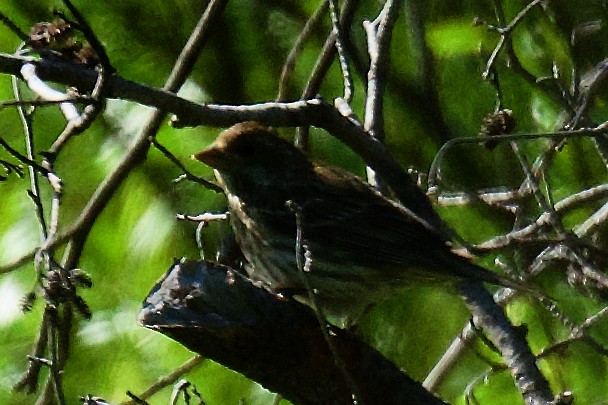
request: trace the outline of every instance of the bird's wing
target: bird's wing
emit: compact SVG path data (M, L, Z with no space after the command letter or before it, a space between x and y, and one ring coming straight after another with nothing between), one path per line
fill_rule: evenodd
M399 205L387 199L358 177L339 168L317 165L316 170L319 180L318 189L308 197L302 207L302 239L310 244L313 267L315 262L315 250L322 251L324 264L333 278L340 277L334 270L342 271L350 279L356 278L357 269L365 269L361 277L379 282L400 283L404 281L464 278L471 278L509 286L514 284L501 279L494 273L478 266L463 257L452 253L450 244L440 233L419 220ZM345 270L349 265L352 270Z
M319 179L318 188L306 201L303 207L303 237L321 244L325 243L336 251L336 260L344 259L340 251L357 252L356 259L358 265L377 267L389 265L402 265L416 267L437 267L437 255L451 255L449 246L440 234L422 223L397 204L385 198L361 179L341 169L317 164L315 169Z

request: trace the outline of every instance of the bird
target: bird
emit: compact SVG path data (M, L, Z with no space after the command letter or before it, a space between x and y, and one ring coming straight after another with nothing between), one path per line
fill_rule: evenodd
M325 316L341 320L357 318L376 303L389 297L405 286L414 282L433 283L452 283L463 279L480 281L500 285L513 286L517 283L477 265L461 254L456 253L448 238L400 204L386 197L359 177L344 169L311 159L302 151L261 124L249 121L237 124L222 132L211 145L192 157L213 168L218 183L227 197L229 216L236 240L247 262L245 268L250 278L276 293L286 292L307 304L319 308Z

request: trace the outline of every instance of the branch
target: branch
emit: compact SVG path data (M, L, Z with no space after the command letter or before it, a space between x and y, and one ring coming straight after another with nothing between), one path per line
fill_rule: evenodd
M199 104L183 99L166 90L161 90L123 79L117 76L108 77L107 90L107 98L118 98L157 108L162 111L177 114L179 126L195 126L199 125L220 126L229 126L239 122L253 120L272 126L316 126L326 130L362 157L366 163L381 175L391 187L399 199L417 216L434 228L441 229L441 222L427 198L391 155L383 144L369 136L359 124L342 115L332 106L320 99L304 100L287 103L269 103L239 106L227 105ZM77 65L57 60L44 60L36 63L38 76L43 79L76 87L82 90L91 90L96 82L97 73ZM26 62L33 63L31 59L0 54L0 71L18 75L21 64Z
M336 362L335 353L330 350L316 318L309 308L294 301L282 301L264 289L255 287L251 282L227 267L182 259L173 266L150 293L139 316L141 324L169 336L193 350L251 378L296 404L352 404L351 390ZM358 389L359 402L363 404L443 404L377 352L346 331L331 327L330 335L333 347L342 359Z
M383 105L387 74L390 61L390 47L393 29L403 2L388 0L377 18L372 22L364 21L363 25L367 34L368 48L370 59L370 65L367 77L367 92L365 110L364 129L381 142L385 140ZM367 172L368 182L384 193L382 183L374 171L368 167Z
M520 392L523 396L526 404L550 404L554 399L547 381L536 366L536 360L527 343L522 329L516 329L512 327L500 306L495 303L491 296L480 282L459 282L458 287L461 295L472 314L474 323L481 326L489 339L500 352L515 381Z

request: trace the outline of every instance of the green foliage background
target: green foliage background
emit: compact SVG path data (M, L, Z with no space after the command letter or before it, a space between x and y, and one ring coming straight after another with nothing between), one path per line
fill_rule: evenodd
M80 266L93 277L94 288L81 292L93 311L92 321L78 320L74 329L72 354L64 374L66 397L75 404L79 395L94 394L116 403L126 399L127 389L137 394L192 355L178 344L135 323L141 300L177 256L198 257L192 224L175 221L175 212L197 213L224 209L222 198L191 183L171 183L180 173L154 149L144 164L137 168L103 212L87 242ZM469 0L460 4L435 0L405 2L408 19L400 18L393 39L391 72L396 79L386 98L387 144L401 163L425 172L441 144L452 137L477 135L482 118L494 108L494 89L480 77L499 35L472 23L474 16L495 24L491 0ZM275 100L281 66L306 19L320 2L232 0L185 89L185 96L200 101L236 104ZM203 1L117 0L98 2L74 0L106 47L117 72L126 79L161 87L175 59L207 2ZM416 379L422 380L469 317L459 298L445 287L413 286L399 296L378 305L364 321L361 329L368 340ZM561 82L568 84L574 64L584 72L608 55L608 35L605 27L584 39L573 54L568 46L570 32L563 30L608 15L604 1L571 2L563 0L551 2L552 20L537 7L521 22L513 37L514 48L524 67L538 77L551 76L553 63L559 68ZM75 219L101 179L112 170L149 111L142 106L111 100L106 111L86 132L70 143L55 166L65 185L61 224L65 227ZM36 276L32 264L0 277L0 403L31 404L35 397L11 391L27 364L42 310L40 301L28 315L18 312L19 300L35 283ZM477 144L453 148L444 161L445 191L519 185L523 174L506 144L491 152ZM580 342L541 362L555 392L572 389L578 404L608 403L608 363L602 355ZM34 249L39 242L33 206L26 194L28 182L12 176L0 185L0 266ZM504 67L504 60L498 62L505 104L517 119L516 132L542 132L556 129L561 108L542 91ZM273 395L247 379L210 361L188 376L209 404L271 404ZM559 155L551 173L556 199L605 181L605 168L588 139L573 140ZM509 230L509 218L500 212L481 207L440 209L441 214L468 240L476 242ZM210 143L219 130L210 128L176 130L164 125L157 138L194 172L211 178L210 170L188 158ZM515 321L529 324L532 349L536 351L566 336L559 324L530 299L522 298L508 308ZM487 369L487 364L470 350L441 388L441 397L452 403L464 403L464 388ZM6 1L0 5L0 10L25 30L36 22L52 20L51 9L62 9L61 1ZM540 277L564 302L570 316L579 321L603 306L602 301L581 298L566 284L563 272ZM313 155L362 174L364 162L321 130L313 130ZM474 390L480 403L511 404L522 402L507 371L499 371ZM297 99L329 28L327 18L322 29L306 46L289 87L289 99ZM37 150L46 150L63 127L63 118L53 107L39 110L35 121ZM0 109L1 137L23 151L22 128L14 108ZM365 50L361 19L374 19L379 10L379 1L366 1L356 15L354 39L361 51ZM335 65L320 94L329 101L341 95L341 77ZM605 84L593 99L592 116L599 122L607 120ZM11 53L21 42L6 27L0 26L0 51ZM424 51L416 39L414 26L421 28L433 63L422 64ZM354 109L361 116L365 93L362 80L357 78ZM0 76L0 100L13 99L9 76ZM508 20L525 6L527 1L503 1ZM606 322L592 332L599 341L608 343ZM574 224L592 212L589 207L567 218ZM525 150L532 158L543 142L524 143ZM169 390L151 399L151 404L166 404ZM479 342L476 349L492 359L499 360ZM0 158L10 158L1 150Z

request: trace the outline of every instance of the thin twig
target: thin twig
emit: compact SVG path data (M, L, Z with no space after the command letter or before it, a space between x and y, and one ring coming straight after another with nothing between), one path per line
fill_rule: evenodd
M279 80L278 89L278 93L275 101L286 101L287 83L295 68L296 60L304 48L305 43L320 25L322 18L328 10L329 4L329 0L323 0L312 16L308 19L293 45L284 63Z
M28 40L29 36L24 32L9 18L4 14L0 12L0 22L6 26L17 36L24 42Z
M425 378L422 384L429 392L436 393L441 384L456 364L464 350L472 344L474 337L478 335L470 322L467 322L457 337L452 342L448 348L444 352L439 360Z
M70 230L71 236L62 261L63 267L68 269L75 268L78 262L88 235L97 218L117 189L126 178L129 172L145 158L145 154L150 144L149 139L159 128L166 111L162 110L155 112L134 141L126 156L114 171L104 179L88 202L77 220ZM223 10L227 0L217 0L210 2L177 61L175 66L164 88L167 91L175 92L183 83L191 70L202 47L208 36L209 25ZM64 320L66 329L71 328L71 322ZM55 238L48 240L47 247L55 242Z
M584 222L578 226L574 228L574 232L578 237L582 237L586 236L590 234L605 222L608 217L608 203L597 210L590 216Z
M95 221L114 193L126 178L129 172L143 160L150 143L149 139L156 133L161 124L166 110L162 109L155 112L143 126L126 155L113 172L104 179L86 205L78 219L71 228L76 236L72 238L65 255L64 262L72 263L77 261L87 236ZM177 61L164 87L164 91L176 92L183 83L191 70L202 47L208 38L209 25L223 10L227 2L226 0L211 1L203 14Z
M22 163L28 166L33 168L42 175L47 176L49 175L49 171L34 161L23 155L9 145L5 140L0 137L0 144L9 154Z
M36 100L23 100L21 99L8 101L4 101L0 102L0 109L4 109L10 107L22 107L55 106L62 103L67 102L76 102L85 103L90 102L89 98L76 95L68 95L65 99L57 100L44 100L40 99ZM16 79L14 75L12 79Z
M163 389L175 383L179 378L193 370L201 364L206 359L200 355L196 355L185 362L170 373L161 377L141 394L137 396L140 400L147 400ZM122 402L121 405L136 405L137 403L133 399Z
M226 221L229 217L229 212L216 214L212 213L205 213L194 216L182 214L177 214L175 219L181 220L185 220L193 222L204 222L209 223L207 222Z
M353 405L360 404L362 400L358 387L348 369L342 357L338 352L332 340L330 333L332 326L328 324L320 307L317 303L316 294L310 282L309 273L314 270L313 265L312 253L309 249L303 234L303 214L300 206L293 201L287 201L286 206L291 210L294 215L296 223L295 255L297 268L307 292L307 298L316 317L319 324L320 329L337 366L351 392Z
M367 33L368 51L370 58L370 65L368 73L367 92L364 121L363 126L366 131L381 142L385 140L383 105L387 74L390 61L390 47L394 26L398 17L402 2L388 0L374 22L364 21L363 25ZM368 182L382 191L380 192L386 193L379 178L373 169L366 167Z
M33 393L37 390L39 375L42 368L40 362L30 360L30 363L26 371L15 385L14 389L18 391L24 391L29 394ZM44 310L37 337L29 358L41 358L44 354L47 347L49 332L49 314Z
M498 43L494 49L487 63L486 68L482 75L484 79L489 77L498 53L502 50L503 46L510 41L509 36L510 33L525 16L529 11L532 8L541 2L543 0L534 0L522 9L508 25L504 27L499 27L489 26L488 28L492 29L499 33L501 36ZM502 8L500 4L495 7L500 24L505 16L502 16Z
M559 216L552 205L547 201L547 197L542 193L530 166L525 156L521 151L517 143L511 140L511 146L520 163L520 166L526 177L527 181L527 186L532 188L532 191L540 208L547 214L549 223L560 236L564 236L566 232L561 220L561 216Z
M516 17L517 22L514 24L509 23L507 26L511 26L508 31L503 31L498 43L494 49L490 58L482 75L484 79L489 77L490 73L493 69L498 54L503 48L507 55L509 69L521 77L531 86L540 89L556 103L568 111L574 113L573 106L564 98L564 94L558 89L548 86L549 81L538 80L535 76L523 67L514 51L511 40L511 35L513 30L519 22L529 11L534 6L540 3L542 6L542 1L534 0L525 7ZM505 15L500 0L492 0L494 6L496 17L499 27L493 26L488 26L489 29L499 32L505 28L499 28L505 24Z
M151 142L154 147L158 150L173 164L180 169L184 173L177 179L184 179L195 182L202 185L206 188L219 193L223 192L221 188L215 184L208 181L192 174L171 152L158 142L155 137L150 137L149 141Z
M434 189L438 182L441 173L440 168L442 163L445 158L445 154L454 146L460 144L475 144L499 141L514 141L542 139L560 139L577 138L583 136L591 137L591 138L603 136L608 133L608 125L602 124L593 128L585 128L569 131L560 131L540 133L529 133L513 134L495 135L490 138L470 137L455 138L445 143L436 154L429 170L428 180L429 188Z
M342 27L340 22L339 13L336 4L336 0L329 0L329 7L333 30L333 34L335 37L335 44L337 51L339 64L342 74L344 89L344 91L342 99L349 105L354 94L354 89L352 75L351 75L348 61L348 57L344 48L343 43L344 44Z
M307 81L307 83L301 94L301 100L307 100L316 96L321 86L321 84L328 72L337 51L335 44L336 37L332 32L326 40L312 71ZM353 19L354 13L361 0L344 0L340 14L340 23L342 27L344 36L348 36ZM308 125L299 125L296 132L295 145L304 150L308 150Z
M55 395L57 400L60 405L66 405L65 398L63 391L62 380L62 370L63 366L59 359L59 345L58 341L59 339L58 335L60 329L58 328L59 320L54 309L49 311L51 315L50 320L50 328L48 328L49 339L48 337L49 345L49 350L51 354L51 378L53 385Z
M62 0L70 12L75 18L78 24L78 28L83 34L85 38L97 54L97 56L105 72L110 75L114 73L115 71L106 52L104 47L80 11L74 6L70 0Z

